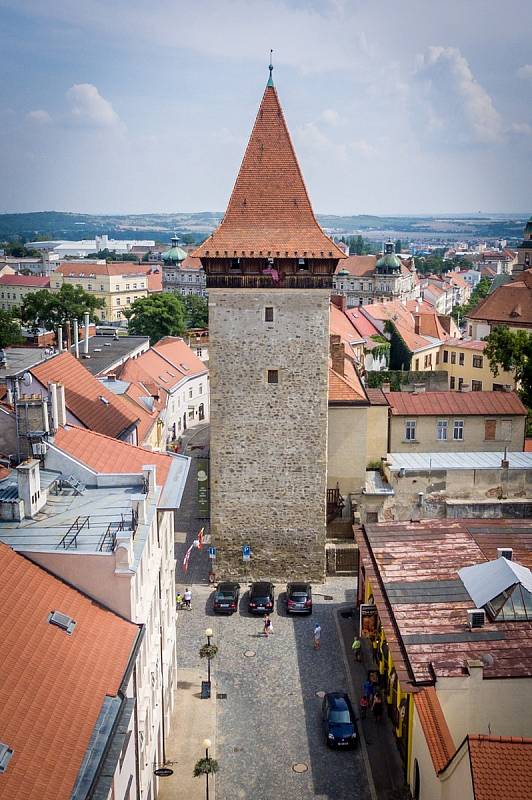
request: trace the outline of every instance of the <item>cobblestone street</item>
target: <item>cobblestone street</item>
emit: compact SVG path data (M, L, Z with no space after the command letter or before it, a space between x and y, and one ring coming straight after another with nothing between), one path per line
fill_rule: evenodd
M316 692L347 689L348 685L335 613L338 606L354 600L353 578L336 579L322 587L314 586L314 611L311 617L287 617L284 610L283 586L276 586L276 609L273 618L274 633L268 639L262 636L262 619L248 614L244 583L238 611L229 618L212 614L212 587L207 584L209 565L206 550L192 552L187 576L182 573L182 556L204 522L196 518L196 469L193 461L181 510L177 515L176 531L177 584L180 589L191 584L193 595L192 610L179 613L177 632L178 663L181 667L206 669L207 665L200 660L198 652L205 639L204 629L211 626L219 652L212 664L212 675L219 698L217 702L216 755L220 768L216 778L216 800L292 800L333 800L369 800L370 796L362 746L353 751L331 751L325 745L320 716L321 699ZM206 452L208 427L194 433L186 451L190 455ZM317 653L313 648L312 632L316 620L322 625L322 647ZM293 771L295 765L301 765L302 772Z

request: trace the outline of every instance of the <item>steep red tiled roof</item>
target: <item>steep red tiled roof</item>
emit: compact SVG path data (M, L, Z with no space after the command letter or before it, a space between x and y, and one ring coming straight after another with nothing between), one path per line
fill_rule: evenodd
M492 391L476 392L449 392L391 392L386 395L393 415L489 415L524 415L528 412L515 392L496 392Z
M486 346L486 341L482 340L466 339L459 339L451 337L447 337L444 343L447 345L463 349L468 349L478 351L483 351Z
M380 335L379 329L365 316L356 309L347 309L345 313L349 318L357 332L361 338L370 337L374 335Z
M202 268L201 262L200 258L191 256L192 255L187 255L187 256L180 265L180 269L195 270L201 270Z
M147 287L149 292L163 292L163 273L162 269L156 269L151 271L147 275Z
M125 674L138 632L137 626L120 618L0 542L0 662L3 666L0 684L0 740L15 751L4 774L0 775L0 795L3 800L69 800L71 794L105 697L116 697ZM74 618L76 624L72 635L47 622L52 609Z
M347 270L353 277L365 277L374 275L377 258L375 255L350 255L340 262L336 268L336 274L343 270Z
M139 422L143 412L134 408L122 398L114 394L104 386L70 353L66 352L30 368L30 372L46 388L50 382L62 383L65 388L65 400L67 408L81 423L92 430L111 436L117 437Z
M419 716L425 738L433 763L436 774L445 766L455 751L455 746L439 701L436 691L434 687L426 687L414 695L415 707Z
M519 327L532 327L532 269L526 277L524 272L519 280L514 280L497 288L493 293L489 295L472 311L467 314L469 319L484 320L496 324L501 322Z
M344 358L344 374L343 376L333 370L330 361L329 370L329 386L328 399L330 403L354 402L368 404L364 389L355 368L350 359Z
M233 256L260 257L304 257L345 258L345 254L323 232L315 218L275 88L269 84L266 88L225 216L216 231L192 253L196 257Z
M479 735L468 735L468 741L472 780L475 800L523 800L530 796L532 784L532 738L506 737Z
M50 278L45 276L21 275L10 275L9 274L0 276L0 286L12 286L41 288L50 288Z
M54 444L66 453L95 471L103 473L141 473L143 465L155 465L157 469L157 485L164 485L171 465L171 456L147 450L79 427L69 425L58 430L54 438Z
M335 305L331 302L330 307L330 334L334 334L340 336L349 355L354 356L354 352L351 346L351 342L363 339L354 326L349 316Z

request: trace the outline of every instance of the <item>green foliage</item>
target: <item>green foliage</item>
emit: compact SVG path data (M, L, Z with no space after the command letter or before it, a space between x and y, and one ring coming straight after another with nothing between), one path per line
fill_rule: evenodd
M41 253L34 249L30 248L26 248L23 244L15 243L7 244L3 247L6 256L17 258L41 258Z
M183 299L174 293L163 292L135 300L129 309L125 310L124 314L128 320L129 333L134 335L149 336L151 346L165 336L182 336L186 328L186 311Z
M402 250L402 243L401 239L397 239L395 242L395 253L400 254Z
M500 368L514 373L518 387L518 391L524 403L528 408L532 408L532 334L524 330L513 330L505 326L496 326L486 339L486 347L484 353L489 360L492 373L496 376Z
M469 312L476 308L482 300L486 298L489 293L491 285L491 281L484 276L478 283L472 293L468 302L461 306L455 306L450 314L456 322L458 319L462 320L467 316Z
M125 262L140 263L137 255L130 253L118 254L114 251L105 248L97 252L88 254L85 258L90 259L104 259L108 262Z
M211 758L202 758L195 763L193 774L196 778L206 774L213 774L217 772L219 768L218 760Z
M370 337L373 341L377 343L377 346L372 349L371 352L372 356L377 359L384 357L388 366L389 361L391 347L390 343L386 338L379 334L375 334Z
M215 657L218 651L218 646L211 644L204 644L200 649L199 654L201 659L206 658L210 660Z
M23 300L20 313L22 321L28 324L33 331L41 327L48 331L55 330L69 321L75 319L82 319L84 313L89 312L92 319L97 319L94 312L105 305L104 301L76 286L69 284L64 284L59 291L53 293L46 289L27 294Z
M0 349L11 345L15 345L23 342L19 323L13 318L13 313L9 311L0 310Z
M378 248L368 241L363 239L361 235L341 237L340 241L349 246L350 255L365 255L379 252Z
M208 328L208 302L207 298L196 295L189 295L184 298L184 303L186 308L187 320L187 328Z

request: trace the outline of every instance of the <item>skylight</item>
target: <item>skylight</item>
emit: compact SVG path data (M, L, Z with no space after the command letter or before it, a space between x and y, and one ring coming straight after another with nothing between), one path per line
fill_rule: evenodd
M485 608L493 621L532 621L532 573L530 569L503 557L491 561L463 568L458 573L468 593L478 608Z
M49 613L48 621L49 623L58 627L65 631L69 635L71 635L75 627L76 623L71 617L58 611L53 611Z

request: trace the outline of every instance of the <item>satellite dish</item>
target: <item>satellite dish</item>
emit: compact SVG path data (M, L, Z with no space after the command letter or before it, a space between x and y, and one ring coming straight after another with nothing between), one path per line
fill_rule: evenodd
M22 378L22 380L25 386L30 386L32 382L32 377L31 373L27 372L25 372Z

